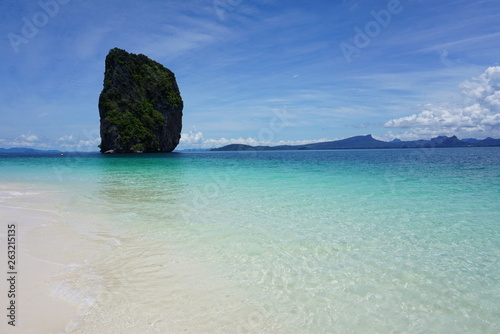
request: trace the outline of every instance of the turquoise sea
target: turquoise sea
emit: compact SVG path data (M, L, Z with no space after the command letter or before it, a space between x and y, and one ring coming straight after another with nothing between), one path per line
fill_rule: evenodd
M85 305L74 325L74 333L133 333L140 327L142 333L166 333L189 332L192 328L217 333L500 333L500 148L475 148L308 151L219 152L124 155L103 155L96 153L76 153L63 155L0 155L0 184L23 184L24 189L47 189L60 199L54 207L74 230L95 244L98 252L84 261L72 264L51 282L55 296Z

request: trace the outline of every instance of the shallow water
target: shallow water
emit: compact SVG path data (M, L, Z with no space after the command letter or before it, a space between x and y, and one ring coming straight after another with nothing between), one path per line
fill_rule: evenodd
M473 333L495 333L500 331L499 257L500 253L500 148L455 148L445 149L176 153L167 155L128 155L68 154L64 156L0 156L0 183L19 182L50 188L62 199L53 206L66 217L80 217L66 221L101 251L84 261L70 265L52 280L54 295L82 305L81 312L67 331L91 333L179 332L183 331L279 333Z

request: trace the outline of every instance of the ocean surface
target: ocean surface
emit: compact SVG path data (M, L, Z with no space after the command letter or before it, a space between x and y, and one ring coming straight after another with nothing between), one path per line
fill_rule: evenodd
M93 245L96 251L84 261L71 264L50 282L54 296L82 306L70 329L76 333L167 333L187 332L234 333L500 333L500 148L475 148L308 151L223 152L122 155L103 155L96 153L70 153L63 155L0 155L0 184L23 184L17 195L44 189L60 199L54 206L70 227Z

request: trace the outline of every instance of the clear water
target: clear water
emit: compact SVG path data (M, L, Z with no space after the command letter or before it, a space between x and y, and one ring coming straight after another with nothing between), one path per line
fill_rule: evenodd
M203 332L291 333L498 333L500 314L500 148L455 148L447 149L177 153L166 155L121 155L79 154L62 156L0 156L0 182L47 185L65 199L56 208L66 215L87 216L89 228L73 226L100 242L103 250L83 263L73 265L53 281L55 293L74 302L83 299L88 306L74 325L75 332L104 333L141 331L145 333L189 331L194 328Z

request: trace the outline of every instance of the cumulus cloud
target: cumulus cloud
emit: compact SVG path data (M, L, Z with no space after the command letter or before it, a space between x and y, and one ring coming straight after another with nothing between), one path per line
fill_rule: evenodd
M67 135L59 138L50 146L56 147L60 149L71 151L95 151L100 142L100 137L93 138L88 135L86 139L82 136L77 137L73 135Z
M456 135L460 137L500 137L500 67L490 67L479 77L463 82L460 87L462 89L461 96L463 103L459 106L450 104L436 105L426 105L422 112L401 118L389 120L384 126L388 128L408 129L398 137L409 139L413 139L419 136L440 135ZM398 136L394 135L390 131L389 136Z
M9 147L10 146L31 147L37 145L39 140L39 136L29 133L27 134L23 134L15 138L12 142L8 143Z
M188 133L183 133L181 134L180 145L198 145L202 143L203 141L203 136L202 132L198 131L198 132L191 131Z

